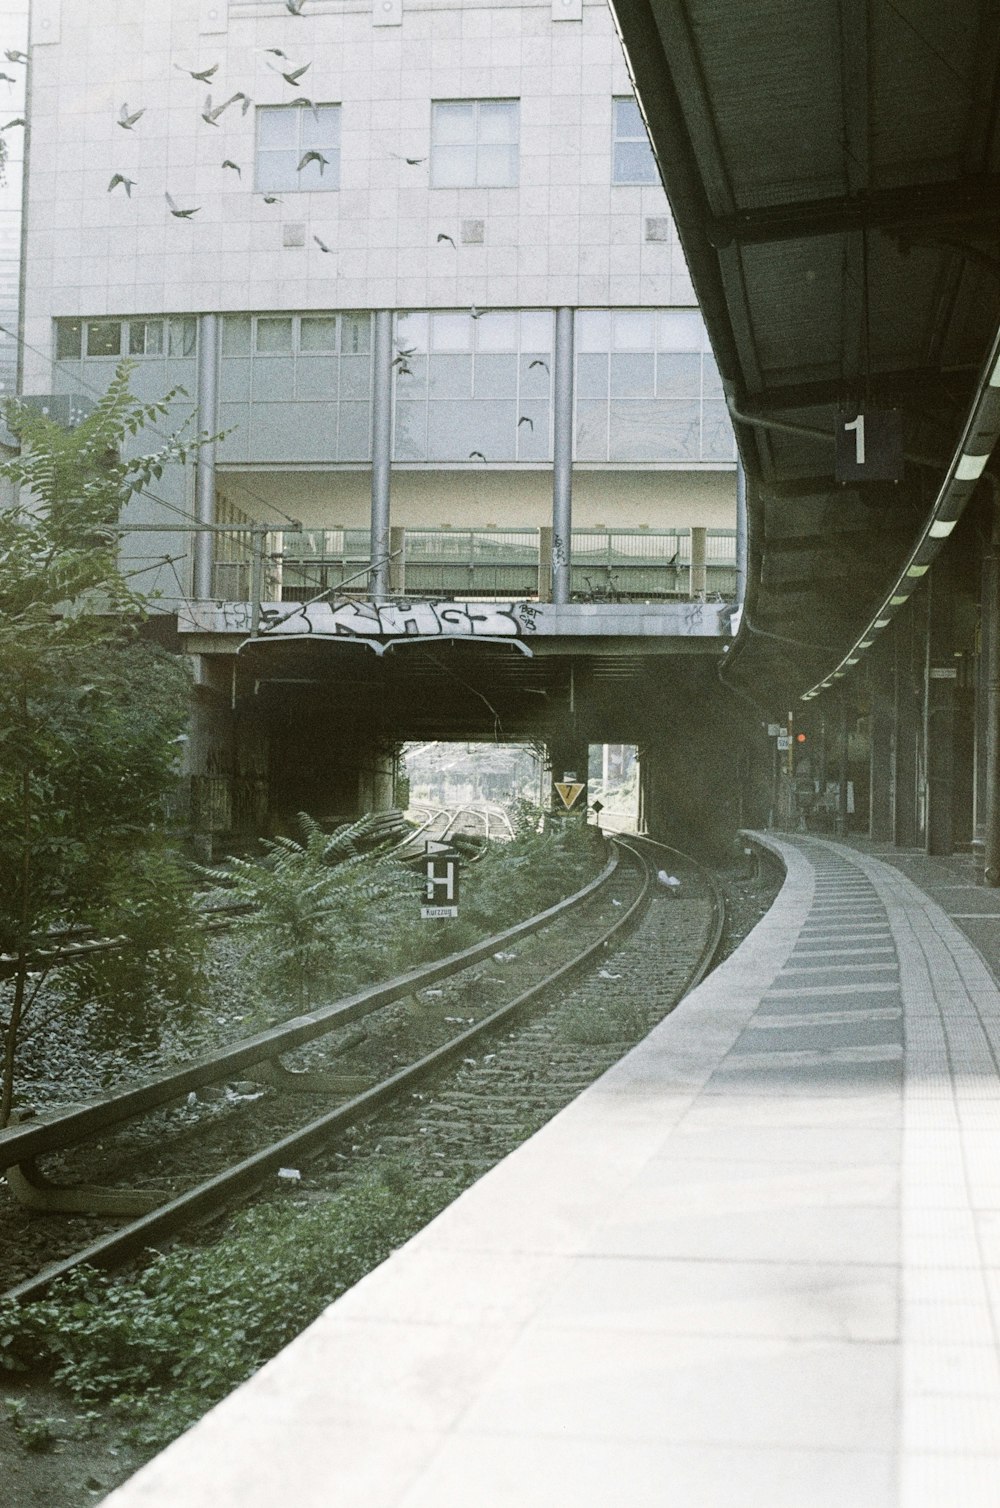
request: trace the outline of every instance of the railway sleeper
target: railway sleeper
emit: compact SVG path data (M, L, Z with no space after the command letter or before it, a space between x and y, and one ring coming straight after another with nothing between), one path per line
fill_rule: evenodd
M21 1205L35 1212L73 1214L136 1216L148 1214L172 1196L162 1190L129 1188L113 1189L89 1184L63 1185L53 1182L38 1168L34 1159L27 1159L22 1163L10 1166L5 1171L6 1182L13 1198Z

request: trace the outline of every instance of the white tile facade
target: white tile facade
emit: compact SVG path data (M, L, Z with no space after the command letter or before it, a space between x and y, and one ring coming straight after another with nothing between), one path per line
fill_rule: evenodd
M46 391L52 316L260 309L686 304L694 298L676 235L663 243L645 240L645 219L668 215L663 190L611 184L612 98L631 91L624 60L605 4L584 3L580 21L554 21L551 0L483 4L405 3L400 24L374 25L371 6L313 0L294 18L279 0L205 5L193 0L87 0L61 8L56 42L34 47L30 194L27 225L25 306L28 390ZM336 192L291 193L269 206L253 188L254 114L232 106L213 128L200 118L207 92L217 104L239 89L261 106L289 102L299 95L342 104L341 188ZM432 99L498 97L521 100L518 188L430 189L427 157ZM471 219L485 222L482 244L461 241L461 225ZM146 112L130 132L117 124L124 103ZM200 206L191 222L170 217L165 192L183 207ZM136 180L131 197L106 189L114 172ZM275 69L311 64L295 89ZM288 224L305 225L304 245L285 245ZM208 85L186 75L220 64ZM220 166L226 157L241 165L242 178ZM280 47L288 64L267 53Z

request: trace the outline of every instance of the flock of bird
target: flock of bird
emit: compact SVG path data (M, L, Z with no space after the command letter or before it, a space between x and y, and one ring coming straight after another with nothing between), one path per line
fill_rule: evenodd
M200 118L208 125L217 128L219 120L226 110L238 103L245 118L253 101L244 91L238 90L217 106L213 106L211 92L205 99ZM125 131L133 131L146 112L145 106L132 111L126 101L120 108L116 124ZM291 88L295 89L312 64L309 62L284 69L270 65ZM321 176L330 160L319 149L310 148L302 154L296 170L299 174L312 163L317 163ZM189 221L200 212L201 206L182 207L165 191L165 200L171 217ZM408 360L416 354L416 347L398 350L392 365L398 376L414 376ZM201 70L186 69L180 63L173 66L189 74L193 81L210 85L221 65L216 63ZM117 171L109 181L107 193L122 187L129 199L137 181ZM28 65L28 55L16 49L5 50L4 57L12 65ZM318 121L318 107L313 100L299 94L290 104L308 108ZM410 167L426 163L426 157L405 156L394 152L388 154ZM286 8L292 16L301 16L306 0L284 0ZM225 158L220 166L242 178L242 168L233 159ZM0 127L0 132L27 125L24 117L17 117ZM287 64L291 60L280 48L263 49L268 54ZM333 254L334 249L324 242L319 235L313 234L313 240L323 254ZM437 244L446 243L457 250L454 238L444 231L437 233ZM548 374L549 366L541 357L529 361L529 368L543 368ZM522 415L518 420L518 429L524 425L535 431L532 417ZM262 194L263 202L269 205L283 202L276 194ZM468 458L487 462L486 454L474 449ZM0 71L0 82L17 83L16 77ZM474 307L469 312L474 321L484 312Z

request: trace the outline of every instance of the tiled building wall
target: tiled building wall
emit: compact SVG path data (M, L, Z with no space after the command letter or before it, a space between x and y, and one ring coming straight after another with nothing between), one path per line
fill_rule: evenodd
M604 0L582 5L581 20L554 22L551 0L482 5L404 2L401 25L374 25L371 6L311 0L302 16L292 17L281 1L89 0L76 6L47 2L57 21L34 48L27 286L28 390L50 391L51 317L202 311L416 308L689 305L693 294L661 188L612 184L613 99L631 92L625 67ZM272 205L254 187L255 107L287 104L299 96L341 105L339 188L280 194ZM430 187L431 110L433 100L499 99L519 100L518 182L515 187ZM239 90L255 102L244 116L238 100L211 125L202 116L210 92L214 108ZM123 107L144 113L129 130L118 124ZM107 187L115 173L134 181L130 193ZM198 209L189 220L170 215L167 192L179 209ZM307 69L292 87L277 69ZM207 83L187 75L219 64Z

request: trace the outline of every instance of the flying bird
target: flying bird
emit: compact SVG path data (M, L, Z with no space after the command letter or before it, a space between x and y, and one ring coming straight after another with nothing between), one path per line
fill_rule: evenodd
M135 185L135 180L131 180L117 172L111 179L108 186L108 193L112 192L117 186L121 185L125 187L127 197L131 198L131 188Z
M286 9L294 16L300 16L304 5L304 0L285 0Z
M314 161L318 163L321 177L329 160L325 155L316 149L310 149L303 154L297 166L297 172L301 172L309 163Z
M323 253L332 254L333 248L329 247L318 235L314 234L313 239Z
M307 62L306 64L287 72L282 72L281 76L291 87L295 87L301 77L311 66L311 62Z
M528 425L533 432L534 426L534 422L532 418L528 416L520 416L518 422L518 427L524 424Z
M16 117L0 128L0 131L5 131L11 128L19 126L23 127L26 125L26 121L24 117Z
M474 306L469 311L471 319L476 320L479 319L483 311Z
M128 110L127 102L121 106L117 123L124 129L131 130L145 112L145 106L136 111L130 114Z
M275 195L266 195L266 194L262 196L263 198L263 202L269 205L277 203L283 203L283 200L279 197Z
M390 151L389 155L397 160L402 161L408 165L420 165L427 161L426 157L409 157Z
M28 55L15 49L10 49L5 51L4 56L6 60L13 64L27 64L28 60Z
M437 244L445 241L449 242L455 249L455 243L453 238L446 233L438 233L437 238Z
M317 121L319 117L318 112L318 108L314 101L304 96L300 96L290 102L291 106L302 106L310 109Z
M287 55L280 48L272 47L263 49L264 52L287 61L288 59Z
M0 72L0 81L5 81L13 84L17 82L12 76L4 72Z
M484 454L477 450L475 450L469 453L469 459L477 458L486 463L486 458Z
M240 179L242 175L241 168L237 163L230 159L225 159L220 166L224 169L230 169L235 171Z
M219 69L220 64L217 63L208 68L200 71L196 71L189 70L178 64L173 65L179 70L186 72L193 80L201 82L209 82Z
M528 369L530 370L536 367L542 367L547 373L549 370L548 364L542 359L537 358L530 361Z
M169 193L165 193L165 198L168 204L172 216L183 219L189 219L195 214L199 212L200 207L195 207L188 209L180 209Z
M238 100L243 101L243 112L245 116L250 103L249 98L241 91L237 91L224 102L213 109L211 95L207 96L201 118L213 126L217 126L219 118L226 109Z

